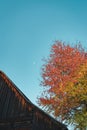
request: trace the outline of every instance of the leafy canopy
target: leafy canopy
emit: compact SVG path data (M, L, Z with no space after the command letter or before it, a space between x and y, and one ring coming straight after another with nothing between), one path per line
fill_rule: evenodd
M44 106L48 112L51 112L56 117L60 117L62 121L67 121L68 123L72 123L76 125L76 127L81 128L85 128L87 125L87 54L84 50L81 45L76 45L73 47L68 44L68 45L59 41L58 41L52 46L49 58L46 60L42 68L42 80L41 85L45 87L45 89L42 94L38 101L40 105Z

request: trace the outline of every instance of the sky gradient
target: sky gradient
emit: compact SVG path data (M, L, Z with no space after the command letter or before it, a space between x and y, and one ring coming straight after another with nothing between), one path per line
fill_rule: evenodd
M9 77L23 92L31 101L37 105L36 102L36 97L40 95L41 90L42 90L40 86L41 74L41 67L43 63L42 58L47 58L50 52L51 45L56 41L54 40L60 40L68 42L73 43L73 44L79 41L82 43L83 47L87 48L87 1L85 0L0 0L0 70L4 71Z

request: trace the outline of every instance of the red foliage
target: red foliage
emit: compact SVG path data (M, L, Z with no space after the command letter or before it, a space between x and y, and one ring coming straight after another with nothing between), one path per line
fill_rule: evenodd
M49 89L47 89L46 93L43 94L39 100L41 105L45 106L47 105L51 106L52 109L55 110L55 114L59 114L61 113L61 110L60 110L63 106L63 110L62 112L65 113L71 109L71 105L69 104L64 104L64 101L68 100L66 96L66 93L65 88L68 82L75 83L77 82L78 78L80 78L80 73L78 73L80 66L85 63L85 59L86 57L84 51L80 45L76 46L73 47L69 45L65 45L65 44L58 41L52 46L51 53L48 59L44 65L43 64L42 72L42 76L43 80L41 84L42 85ZM64 107L66 108L68 109L64 109ZM73 101L72 101L73 103L75 102ZM76 104L74 105L79 105L77 104ZM61 105L62 107L60 107Z

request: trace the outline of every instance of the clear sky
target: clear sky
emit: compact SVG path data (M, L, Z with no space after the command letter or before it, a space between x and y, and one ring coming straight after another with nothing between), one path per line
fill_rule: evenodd
M40 76L41 71L41 67L43 63L42 59L47 57L50 51L50 48L52 44L53 44L55 40L62 40L67 42L74 43L77 41L81 41L82 44L86 49L87 45L87 0L0 0L0 69L6 73L9 77L23 92L32 102L36 104L36 97L40 95L41 89L40 85L41 75Z

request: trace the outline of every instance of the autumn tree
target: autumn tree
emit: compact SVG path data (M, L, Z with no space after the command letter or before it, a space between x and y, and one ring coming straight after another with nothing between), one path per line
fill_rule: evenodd
M66 121L66 122L75 124L76 128L85 129L87 125L87 57L86 53L87 54L84 50L81 45L76 45L73 47L68 44L63 43L59 41L58 41L52 46L49 58L47 59L42 67L42 78L41 85L45 88L42 94L38 100L39 104L43 106L47 112L49 112L62 121Z

